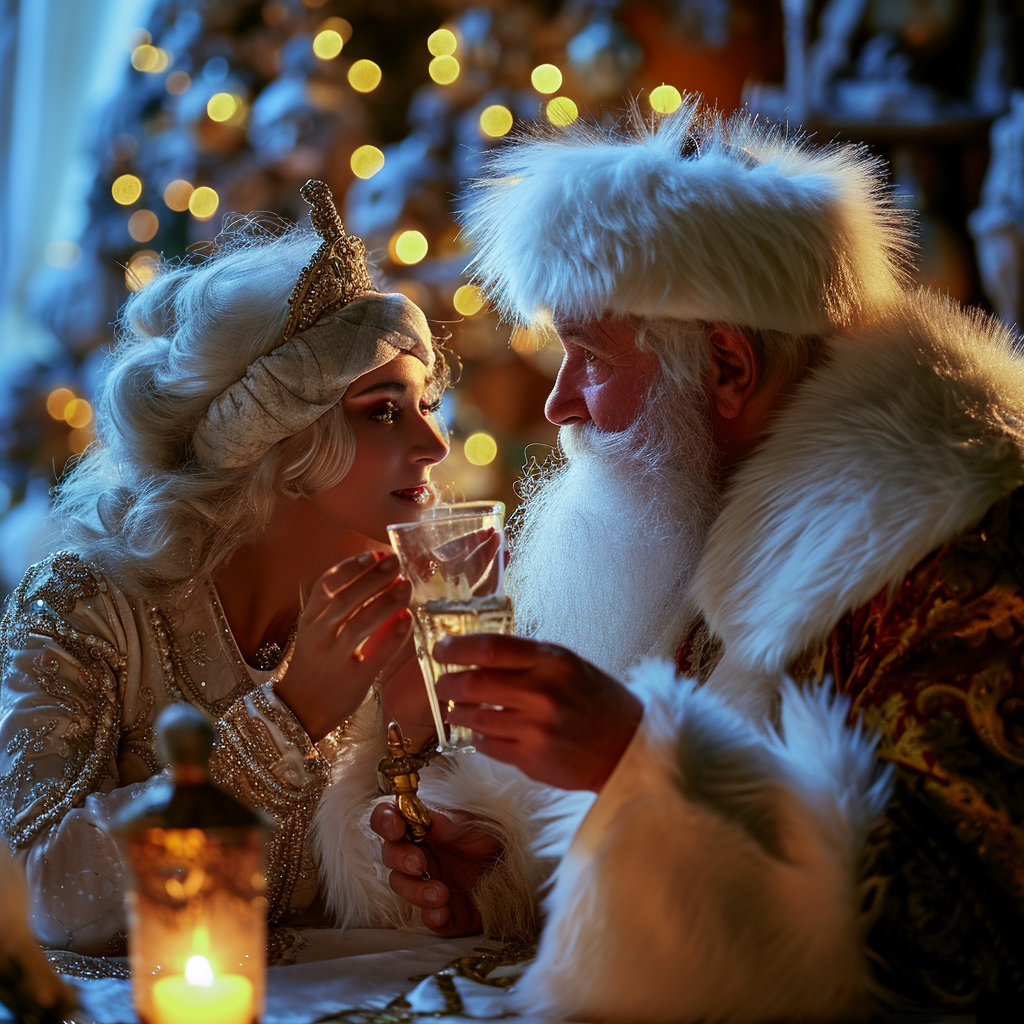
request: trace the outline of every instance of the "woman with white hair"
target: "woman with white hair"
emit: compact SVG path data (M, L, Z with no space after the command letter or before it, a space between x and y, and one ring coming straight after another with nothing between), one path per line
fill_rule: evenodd
M109 825L122 809L156 783L160 770L152 724L165 705L186 700L215 722L212 780L275 818L267 871L270 921L294 920L316 904L319 884L306 835L347 723L377 680L385 714L398 718L412 735L429 735L426 704L410 641L409 590L387 545L386 523L410 519L434 500L428 474L449 448L438 408L448 373L422 312L404 296L373 291L361 241L344 233L327 186L313 181L303 188L317 232L293 228L280 233L246 220L209 258L168 267L129 299L97 403L97 440L57 488L56 509L69 547L30 569L8 603L1 630L3 715L0 724L0 824L28 871L33 929L44 944L95 954L122 952L124 873Z

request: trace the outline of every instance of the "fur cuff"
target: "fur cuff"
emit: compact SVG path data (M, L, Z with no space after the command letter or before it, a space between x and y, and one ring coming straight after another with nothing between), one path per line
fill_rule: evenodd
M876 775L873 743L844 725L845 705L821 691L805 694L787 686L782 689L782 734L758 730L714 694L674 679L671 665L655 662L640 667L637 681L650 697L641 728L579 831L558 872L547 906L549 917L536 960L517 987L519 1006L540 1015L599 1021L693 1022L707 1020L737 1022L846 1019L862 1013L872 983L864 954L858 877L859 855L869 826L885 805L889 781Z

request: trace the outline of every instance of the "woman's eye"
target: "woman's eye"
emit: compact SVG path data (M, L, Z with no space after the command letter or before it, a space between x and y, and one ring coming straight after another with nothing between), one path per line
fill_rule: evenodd
M380 423L393 423L398 409L396 403L390 401L372 411L369 416L369 420Z
M584 350L584 358L586 363L592 363L597 359L596 355L592 352L588 350Z
M421 405L421 410L424 415L432 415L438 413L442 406L442 400L439 396L436 400Z

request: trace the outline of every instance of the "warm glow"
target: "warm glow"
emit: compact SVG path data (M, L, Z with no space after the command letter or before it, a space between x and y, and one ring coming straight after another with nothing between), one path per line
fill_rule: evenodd
M54 240L46 244L44 251L44 260L48 265L57 269L69 269L79 262L81 255L81 248L76 242L68 240Z
M128 231L133 240L142 243L150 241L155 235L159 228L159 221L155 213L146 209L141 209L134 212L128 220Z
M81 454L90 443L95 439L95 435L93 431L90 427L72 429L68 434L67 443L69 451L73 454Z
M183 212L189 208L189 202L195 187L190 183L182 179L175 179L164 188L163 196L164 202L172 211Z
M318 31L322 32L330 30L336 32L341 38L343 44L348 42L351 37L353 32L353 28L349 21L342 17L332 16L324 20Z
M424 258L428 250L428 243L426 238L419 230L406 230L395 235L389 248L395 260L405 264L416 264Z
M567 97L561 96L553 99L547 103L545 110L548 120L555 126L567 126L576 120L578 116L578 108L574 101Z
M449 55L441 55L431 60L428 69L429 74L433 81L442 85L450 84L458 78L460 71L459 62L453 57Z
M154 66L150 71L155 74L160 73L166 70L170 63L171 57L170 53L162 48L157 48L157 60Z
M312 46L314 54L320 59L327 60L337 57L341 52L343 45L343 40L340 34L331 28L318 32L314 38Z
M180 70L169 73L165 82L165 87L170 94L177 95L181 95L191 86L191 77L187 72Z
M131 257L125 270L125 279L127 287L133 291L138 291L154 279L159 262L159 257L157 253L151 250L141 250Z
M356 176L363 179L367 179L373 176L384 166L385 158L381 150L371 145L364 145L359 147L353 152L350 162L351 169Z
M196 954L187 961L184 972L185 980L192 985L212 986L214 980L214 974L211 966L206 958Z
M84 399L74 398L64 407L63 417L70 427L77 429L85 427L93 418L93 412L91 404Z
M142 184L139 178L129 173L118 177L112 184L111 193L115 201L122 205L131 205L139 199L142 189Z
M478 288L471 284L460 286L455 292L453 298L453 304L457 312L465 316L471 316L478 312L483 307L484 299Z
M77 400L73 392L69 388L60 387L55 389L47 396L46 403L47 412L55 420L65 420L65 411L70 403Z
M458 40L454 33L447 29L442 28L431 33L427 40L427 48L433 57L451 55L457 50Z
M137 71L151 73L155 71L161 59L159 50L149 43L144 43L133 50L131 56L131 64Z
M219 205L219 196L215 190L206 186L201 186L193 191L188 201L188 209L198 220L207 220L213 216Z
M492 436L484 432L477 432L469 436L464 443L464 455L471 464L481 466L490 464L495 459L498 449L497 444Z
M510 110L502 105L492 105L485 108L482 112L479 119L479 126L482 133L491 137L501 137L508 133L513 123L513 116Z
M682 97L678 89L670 85L662 84L651 91L650 98L650 104L653 110L665 114L672 113L681 105Z
M362 59L355 62L348 71L348 80L351 86L357 91L366 93L371 91L377 87L381 80L381 71L378 65L372 61L366 59Z
M217 92L207 101L207 112L209 117L216 122L228 121L235 113L238 107L239 101L237 97L231 94L223 92Z
M151 35L147 30L140 28L135 28L130 30L125 37L125 46L129 53L133 52L138 46L151 43L152 39Z
M563 76L559 68L552 64L541 64L531 71L531 82L535 90L544 94L550 94L555 92L562 86Z

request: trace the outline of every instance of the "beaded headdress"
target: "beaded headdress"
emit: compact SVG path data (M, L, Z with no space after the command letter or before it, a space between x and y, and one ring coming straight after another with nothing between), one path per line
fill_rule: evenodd
M285 340L312 326L323 317L339 309L361 293L375 291L366 264L366 248L362 239L346 233L337 211L331 191L322 180L309 180L300 190L300 195L311 208L310 217L314 228L323 241L301 273L289 300L290 312L282 336Z
M431 334L424 313L404 295L379 293L374 288L366 265L364 241L345 232L328 185L312 179L299 192L311 208L311 221L322 241L300 274L289 299L289 312L282 334L271 349L251 362L244 375L214 399L191 437L198 462L211 469L228 469L250 465L280 440L300 432L337 404L352 380L388 362L404 352L415 356L429 368L434 360ZM355 437L350 437L352 457Z

